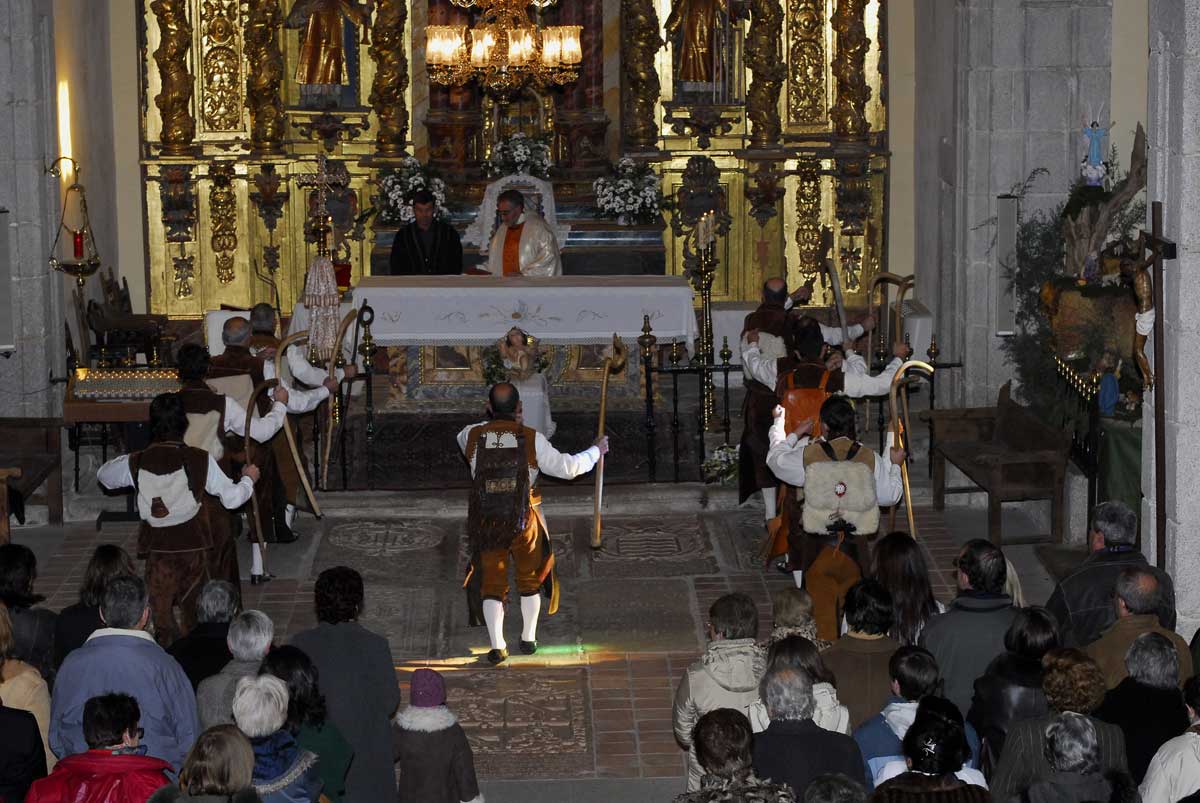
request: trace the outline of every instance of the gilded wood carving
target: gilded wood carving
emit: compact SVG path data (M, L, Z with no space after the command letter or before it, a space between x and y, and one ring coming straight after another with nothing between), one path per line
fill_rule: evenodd
M820 163L816 158L809 156L799 160L797 168L799 183L796 199L796 239L799 251L799 271L803 277L815 276L821 269L822 250L821 245L821 188Z
M201 14L201 118L206 131L235 131L241 129L242 87L237 23L239 15L237 0L203 0L200 6Z
M153 55L160 74L161 90L154 100L162 120L161 142L164 153L170 155L186 155L195 137L195 120L192 114L193 79L188 67L188 57L192 44L193 29L188 17L186 0L153 0L150 5L158 23L161 40Z
M250 112L252 146L259 151L276 151L281 148L285 132L285 119L280 89L284 75L284 60L277 36L283 19L278 0L251 0L244 30L244 50L246 59L251 68L246 81L246 105Z
M395 156L404 153L408 130L408 110L405 103L405 92L409 85L408 66L404 51L404 33L407 15L405 0L380 0L372 29L372 42L369 52L376 65L376 72L368 100L376 114L379 126L376 141L376 152L384 156Z
M228 162L213 163L209 170L210 187L209 200L211 223L211 247L215 257L217 277L222 284L228 284L234 280L234 257L238 244L236 212L236 200L233 189L234 165Z
M660 96L661 86L654 62L655 55L663 45L658 19L652 0L621 0L622 27L622 81L624 92L622 121L626 148L632 150L655 150L657 145L658 131L655 118L655 107Z
M790 124L809 125L824 123L826 117L826 68L824 10L824 0L789 0L788 10L789 20L789 73L787 104L788 119Z
M833 62L833 73L835 77L837 90L832 116L836 132L840 135L848 137L865 137L869 127L865 114L865 106L872 93L865 76L865 59L870 42L867 37L864 20L866 0L838 0L831 22L836 33L836 51Z
M783 10L778 0L751 0L751 19L746 45L745 65L753 72L753 79L747 93L747 116L751 124L751 143L757 147L766 147L778 143L782 131L779 110L779 98L787 70L782 57Z

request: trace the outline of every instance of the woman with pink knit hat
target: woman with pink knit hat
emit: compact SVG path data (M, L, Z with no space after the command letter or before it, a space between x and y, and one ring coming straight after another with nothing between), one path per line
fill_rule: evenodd
M410 705L398 712L394 720L393 729L396 763L400 771L398 803L483 803L474 769L472 752L464 731L446 705L446 690L443 677L436 670L421 668L413 673L410 685Z

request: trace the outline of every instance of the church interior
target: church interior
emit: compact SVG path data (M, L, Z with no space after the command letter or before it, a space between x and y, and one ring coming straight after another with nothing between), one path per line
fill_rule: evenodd
M73 604L97 546L121 545L153 595L162 589L160 497L146 491L147 456L167 442L213 458L207 486L186 483L213 532L213 571L153 610L157 638L195 626L195 595L230 566L241 608L270 616L276 646L326 620L312 606L326 569L353 568L364 587L356 622L385 639L404 705L417 696L417 670L436 669L470 746L480 801L711 800L686 782L696 756L679 727L680 679L716 645L711 611L730 593L752 599L760 638L779 626L779 595L804 587L822 640L844 639L848 587L876 576L880 539L899 531L917 542L929 589L944 610L964 589L963 550L984 541L1004 551L1014 606L1047 605L1092 553L1099 509L1117 503L1135 519L1127 550L1173 581L1171 633L1190 641L1200 626L1200 544L1185 525L1200 519L1200 429L1189 362L1200 354L1200 255L1200 125L1200 4L1183 0L0 0L0 551L21 544L35 555L38 604L55 611ZM813 479L855 463L866 486L839 479L821 556L850 557L844 586L799 546L824 503ZM517 549L488 563L502 486L541 561L533 592ZM850 452L834 454L829 401L848 398ZM510 435L524 446L512 481L488 451ZM187 397L190 387L219 400L207 435ZM181 399L189 426L167 439L163 398ZM230 488L255 487L228 513L212 486L217 468ZM512 562L518 595L489 593ZM391 799L356 782L346 801ZM230 540L225 565L214 545L222 527ZM847 511L865 495L861 522Z

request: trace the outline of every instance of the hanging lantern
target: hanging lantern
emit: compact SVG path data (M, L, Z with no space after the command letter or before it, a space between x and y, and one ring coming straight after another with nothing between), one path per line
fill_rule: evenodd
M51 165L47 172L56 177L61 175L60 164L63 160L70 161L76 181L64 190L62 211L48 261L50 268L74 277L79 287L83 287L87 279L98 271L101 262L89 218L85 188L78 180L80 169L77 162L70 157L59 157ZM68 221L70 216L77 223L74 228ZM63 242L64 231L68 236L69 244Z

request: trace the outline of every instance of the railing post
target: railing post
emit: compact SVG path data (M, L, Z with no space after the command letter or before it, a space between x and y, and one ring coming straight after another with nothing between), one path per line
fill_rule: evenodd
M724 390L723 394L724 412L722 425L725 445L729 445L731 433L730 399L729 386L729 375L731 368L730 363L733 351L729 348L728 337L724 335L722 348L719 353L721 360L724 377Z
M364 302L359 314L363 329L363 338L358 350L362 357L366 385L365 392L366 420L365 432L366 436L366 454L367 488L374 490L374 454L373 450L375 431L373 391L374 360L377 349L372 336L371 327L374 317L374 309Z
M679 351L679 341L673 341L670 355L672 386L672 418L671 422L673 454L674 482L678 483L680 479L679 436L680 429L679 412L678 368L681 357Z
M655 440L656 426L654 404L654 389L653 380L657 338L652 332L649 315L644 315L643 333L638 339L645 378L645 406L646 412L644 426L646 434L648 475L650 482L656 482L656 447Z

